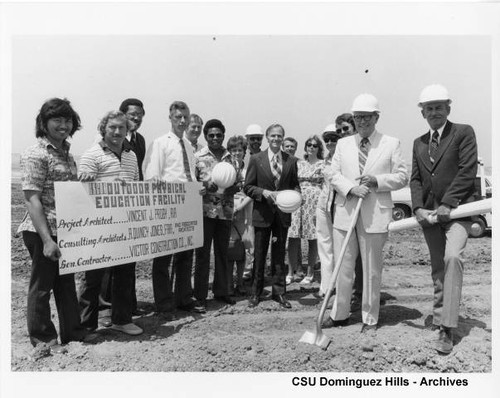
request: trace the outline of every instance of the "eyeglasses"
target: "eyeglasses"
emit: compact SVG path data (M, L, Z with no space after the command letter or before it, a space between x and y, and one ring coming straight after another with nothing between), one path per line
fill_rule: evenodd
M364 120L362 121L367 121L367 122L371 120L374 115L372 114L368 114L370 115L355 115L353 116L354 120L359 121L357 122Z
M308 147L318 148L318 145L317 144L309 143L305 145Z
M329 137L325 138L324 137L324 142L327 143L331 142L334 143L338 141L338 138L334 137L329 138Z
M343 126L340 128L336 129L336 133L339 134L343 131L344 132L345 132L349 131L350 127L351 126Z
M207 133L207 138L213 139L216 138L223 138L224 136L224 134L220 133L209 133L208 135Z
M248 140L253 141L262 141L262 137L249 137Z

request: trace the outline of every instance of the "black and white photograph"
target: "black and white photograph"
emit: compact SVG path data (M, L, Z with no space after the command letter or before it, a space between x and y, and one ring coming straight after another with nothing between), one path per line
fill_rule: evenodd
M2 201L4 265L1 278L1 397L58 396L173 394L180 396L251 396L262 393L285 393L290 396L348 394L469 396L475 393L494 395L498 336L497 275L494 270L493 189L498 182L495 132L498 128L500 8L497 2L269 3L223 2L0 3L1 123L7 140L2 147Z

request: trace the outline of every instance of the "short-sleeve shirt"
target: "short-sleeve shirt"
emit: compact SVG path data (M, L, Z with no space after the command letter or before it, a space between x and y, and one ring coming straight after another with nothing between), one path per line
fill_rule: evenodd
M228 220L232 220L234 211L234 195L230 195L225 193L211 192L207 192L203 197L203 217L214 218ZM210 151L208 147L205 147L195 154L196 174L198 181L207 182L211 180L212 171L214 167L219 161L215 155ZM223 162L231 162L231 155L225 148L221 160Z
M93 175L97 181L109 181L118 178L129 181L139 181L139 174L136 155L131 149L123 149L120 155L116 154L108 147L103 140L93 146L82 155L79 166L79 176L83 173Z
M22 186L22 191L35 191L40 192L40 199L49 230L52 236L56 236L57 231L56 222L56 211L54 181L77 181L77 171L76 164L73 157L69 152L70 144L66 141L63 142L63 149L59 150L45 137L39 137L36 144L26 149L23 153L21 158ZM26 231L37 232L35 228L28 212L27 212L18 228L17 232Z

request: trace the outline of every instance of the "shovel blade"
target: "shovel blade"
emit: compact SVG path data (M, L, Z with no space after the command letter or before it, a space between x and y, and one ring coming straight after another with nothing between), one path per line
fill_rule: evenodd
M315 331L314 332L310 331L306 331L303 335L299 341L300 342L316 345L323 349L325 351L330 343L330 339L326 336L320 331L319 333Z

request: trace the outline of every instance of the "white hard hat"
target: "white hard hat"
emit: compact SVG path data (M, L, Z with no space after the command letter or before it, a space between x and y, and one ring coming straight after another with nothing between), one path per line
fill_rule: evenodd
M256 124L252 124L248 126L246 130L245 136L253 135L257 135L264 136L264 134L260 125Z
M323 133L328 132L336 132L336 125L334 124L329 124L323 129Z
M302 197L300 193L294 190L284 190L279 192L276 196L276 204L279 209L283 212L288 213L292 213L298 209L301 205L302 201Z
M371 94L364 93L359 95L354 99L351 111L354 112L375 112L380 113L378 101L376 97Z
M220 188L224 189L229 187L233 185L237 177L237 173L234 167L231 163L225 162L219 162L213 167L212 172L212 181Z
M452 102L449 96L448 90L443 86L439 84L433 84L424 88L421 92L418 105L422 107L422 104L427 102L442 101L448 101L448 104Z

